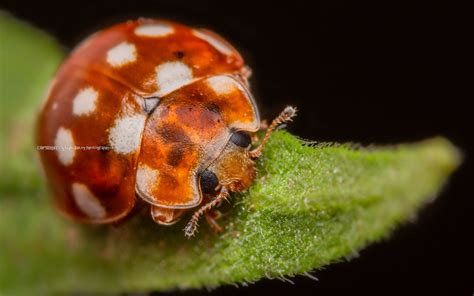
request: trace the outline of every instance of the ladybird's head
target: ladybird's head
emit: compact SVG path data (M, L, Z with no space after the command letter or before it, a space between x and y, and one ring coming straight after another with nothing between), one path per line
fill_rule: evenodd
M216 160L201 174L200 181L201 190L205 193L212 193L223 187L234 192L243 191L249 188L255 178L256 174L255 160L260 157L263 149L273 131L281 124L292 120L297 111L295 107L287 106L272 122L268 128L259 146L251 150L252 141L250 135L244 131L237 131L233 132L227 144L222 152Z
M249 153L251 146L251 138L249 134L243 131L235 131L232 135L229 141L220 155L201 175L200 182L201 190L205 193L213 193L221 187L224 186L231 191L237 192L246 190L252 183L256 175L255 161L250 157Z

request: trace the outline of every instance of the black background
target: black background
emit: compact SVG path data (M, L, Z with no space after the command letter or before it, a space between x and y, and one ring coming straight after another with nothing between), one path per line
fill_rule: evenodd
M438 295L473 295L474 291L474 207L472 183L472 109L466 101L473 99L472 91L463 92L473 82L464 73L470 73L465 56L467 46L472 39L472 32L463 33L467 26L466 8L415 2L401 3L329 0L322 2L287 1L282 4L254 1L68 1L61 2L0 0L0 7L52 34L67 48L71 48L84 37L99 28L121 21L142 16L165 18L211 29L225 36L240 50L253 70L252 84L263 118L272 118L287 104L294 104L301 110L296 121L288 127L291 132L304 138L321 141L355 142L384 144L413 141L436 135L446 136L464 150L465 162L438 199L420 212L417 221L400 227L390 239L373 245L360 252L360 258L335 264L313 273L319 281L300 276L294 278L295 285L277 281L263 280L247 288L222 287L211 293L218 295L258 295L279 293L301 295L387 295L391 294ZM188 295L207 294L207 291L190 291Z

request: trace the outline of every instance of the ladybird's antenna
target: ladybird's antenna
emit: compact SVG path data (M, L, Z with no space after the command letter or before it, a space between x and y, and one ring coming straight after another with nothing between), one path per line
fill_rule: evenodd
M272 122L271 124L266 131L265 135L259 146L250 151L249 152L249 156L252 158L258 158L261 156L262 152L263 149L273 131L280 125L286 122L291 121L294 116L296 116L297 109L296 108L291 106L287 106Z
M198 223L200 216L220 203L221 201L226 200L229 195L229 193L226 187L222 185L222 188L220 192L216 198L203 206L196 211L193 215L190 220L187 224L184 229L185 233L185 235L189 238L194 235L197 229Z

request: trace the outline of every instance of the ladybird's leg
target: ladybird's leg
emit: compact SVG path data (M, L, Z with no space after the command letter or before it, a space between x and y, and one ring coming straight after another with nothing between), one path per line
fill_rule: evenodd
M217 220L221 218L222 217L222 213L220 211L216 210L212 210L205 212L205 216L206 220L212 229L217 233L219 233L223 231L223 228L218 224Z
M259 158L261 155L263 149L273 131L280 125L291 120L296 114L297 109L296 108L291 106L287 106L272 122L271 124L266 131L265 135L262 141L259 146L250 151L249 152L249 156L252 158Z
M229 193L228 189L224 186L222 186L222 188L220 192L216 198L208 203L199 208L193 215L192 217L186 226L184 230L187 237L189 237L193 236L197 228L198 221L201 215L208 211L220 203L221 201L226 200L229 195Z
M186 210L174 209L170 209L166 208L158 207L151 205L150 208L150 213L152 217L155 222L161 225L170 225L174 224L180 220L185 211Z

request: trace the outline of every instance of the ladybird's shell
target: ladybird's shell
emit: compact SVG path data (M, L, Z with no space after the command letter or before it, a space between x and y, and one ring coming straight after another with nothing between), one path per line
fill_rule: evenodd
M41 160L58 206L67 215L84 222L101 223L115 221L125 216L133 208L136 193L151 205L169 208L189 208L198 205L202 198L199 186L199 175L222 151L233 130L256 131L259 127L258 112L247 88L243 61L239 53L220 37L208 31L196 30L175 23L152 20L139 20L120 24L95 34L80 45L61 66L52 84L38 121L38 145L43 147L40 151Z

